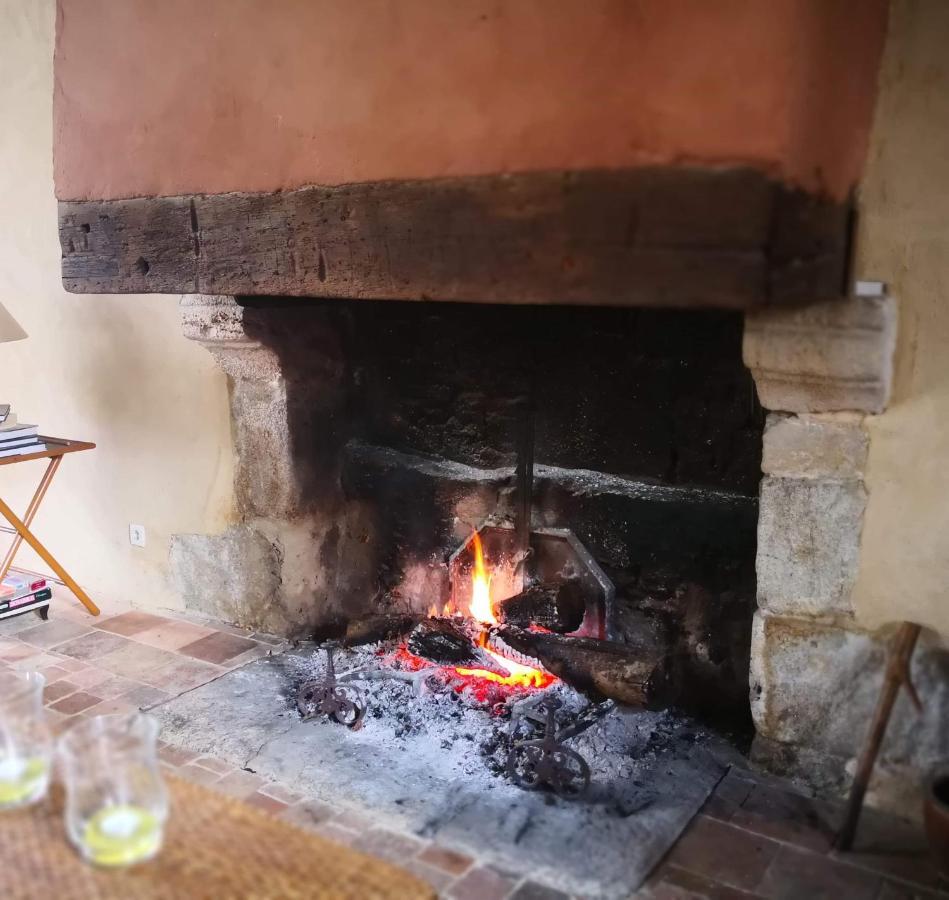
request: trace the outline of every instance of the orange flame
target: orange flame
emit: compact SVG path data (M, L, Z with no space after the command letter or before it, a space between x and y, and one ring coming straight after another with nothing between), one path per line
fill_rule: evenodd
M545 687L556 680L552 675L529 666L523 665L494 652L486 646L487 640L486 633L482 633L479 644L500 666L508 671L507 677L482 669L455 668L458 674L477 677L507 685L526 687ZM488 573L484 558L483 548L479 534L475 531L472 542L474 556L474 565L472 575L472 595L469 607L469 613L474 619L488 625L499 625L490 594L492 575Z
M479 646L495 660L501 668L507 670L508 675L501 675L484 669L454 668L459 675L472 677L510 686L544 688L558 679L548 673L513 661L487 648L487 632L483 631L479 638ZM469 616L486 625L499 625L490 592L493 573L489 573L484 557L483 546L479 534L474 532L472 542L475 563L472 572L472 592L469 608ZM428 617L451 616L456 613L450 600L443 607L440 614L436 604L432 604L428 611ZM413 657L405 650L406 659Z
M474 566L472 576L472 595L469 608L470 615L477 620L485 624L497 625L498 621L495 615L490 596L490 587L491 577L488 575L484 560L483 549L479 533L475 532L473 536Z

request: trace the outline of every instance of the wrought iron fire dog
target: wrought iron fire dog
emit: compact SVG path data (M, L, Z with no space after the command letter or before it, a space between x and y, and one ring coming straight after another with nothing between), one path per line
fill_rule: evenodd
M542 739L515 742L507 758L507 773L516 784L525 790L535 790L548 785L557 795L570 799L578 797L586 791L590 783L590 768L581 755L566 747L562 742L565 732L557 732L556 711L562 703L556 698L547 698L540 707L546 714L545 731Z
M314 717L317 713L321 713L354 730L361 726L366 710L366 703L355 688L339 684L336 675L333 655L336 648L336 644L327 644L324 648L327 654L326 673L323 679L306 682L300 689L297 695L297 706L304 720Z

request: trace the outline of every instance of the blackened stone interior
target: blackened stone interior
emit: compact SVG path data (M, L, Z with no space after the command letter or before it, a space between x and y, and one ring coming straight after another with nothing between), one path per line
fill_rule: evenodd
M761 450L761 418L751 377L741 362L742 319L739 314L594 308L467 306L393 303L358 305L351 310L354 328L350 359L361 378L365 436L372 443L489 468L514 464L515 399L533 388L536 412L536 460L550 465L656 479L667 484L696 484L756 494Z
M748 658L755 593L754 566L763 410L741 358L742 316L731 312L650 310L248 298L248 332L279 352L288 381L291 436L303 485L337 484L344 501L374 509L373 549L378 605L429 605L406 588L405 571L423 564L433 572L427 589L439 590L441 564L459 540L459 509L468 508L471 516L511 514L519 398L531 395L535 411L535 524L571 527L617 584L618 630L632 633L646 618L665 629L683 670L682 705L713 718L747 722ZM327 348L332 346L332 379L325 378ZM354 598L354 615L367 609Z

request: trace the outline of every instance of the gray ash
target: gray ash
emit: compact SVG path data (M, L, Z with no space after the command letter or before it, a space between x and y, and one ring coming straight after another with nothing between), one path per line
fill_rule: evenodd
M508 686L478 678L459 676L450 668L431 666L415 670L418 661L394 647L375 644L335 652L336 677L359 689L368 707L361 731L352 735L355 742L370 741L386 748L386 753L410 753L444 775L488 783L505 777L506 758L515 741L543 738L545 729L537 717L525 718L520 713L545 697L560 701L556 716L558 732L592 711L592 701L560 680L543 689ZM662 757L682 758L705 733L696 731L693 723L672 712L635 712L617 708L578 735L569 739L566 744L586 759L594 777L589 796L594 803L608 805L617 815L627 816L650 800L637 787L643 772ZM296 692L305 682L325 677L326 653L313 645L287 656L288 704L295 705Z

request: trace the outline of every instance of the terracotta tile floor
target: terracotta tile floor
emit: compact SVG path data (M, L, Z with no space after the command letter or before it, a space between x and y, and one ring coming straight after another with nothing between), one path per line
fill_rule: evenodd
M773 777L732 769L637 896L659 900L695 898L815 898L887 900L949 896L949 881L941 878L927 855L918 829L869 811L865 814L857 852L841 856L831 849L834 825L839 819L839 807L807 796ZM150 708L282 647L280 639L175 614L157 615L113 605L97 619L90 618L63 590L55 598L48 623L30 614L0 622L0 667L41 670L47 676L46 705L58 731L90 715ZM327 837L400 864L431 884L441 896L455 900L563 900L566 895L528 880L514 881L509 874L418 837L379 828L368 818L295 793L292 787L272 782L217 759L161 743L160 763L182 776L220 790Z

